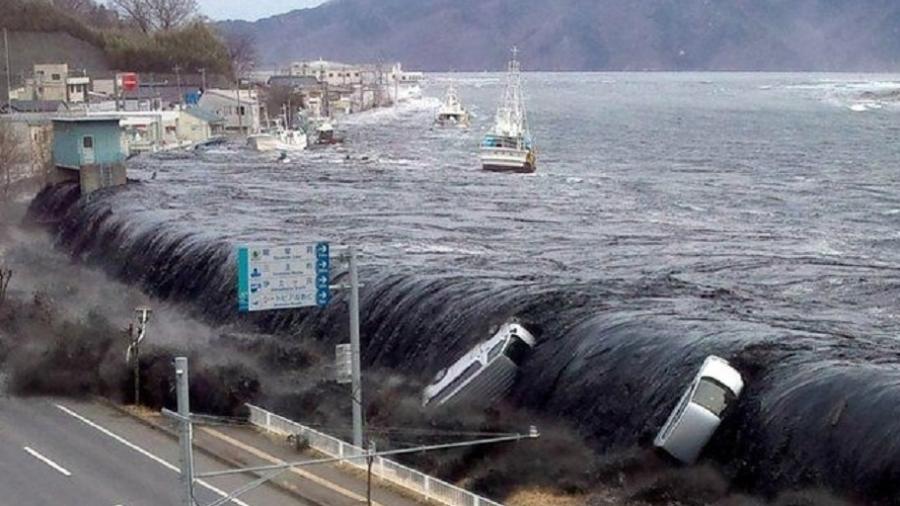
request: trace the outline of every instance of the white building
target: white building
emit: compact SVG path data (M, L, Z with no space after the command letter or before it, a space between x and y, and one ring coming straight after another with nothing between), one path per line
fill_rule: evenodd
M199 101L199 107L208 111L223 119L227 130L238 131L253 133L259 132L261 123L260 101L257 92L253 90L243 90L209 89L204 92Z

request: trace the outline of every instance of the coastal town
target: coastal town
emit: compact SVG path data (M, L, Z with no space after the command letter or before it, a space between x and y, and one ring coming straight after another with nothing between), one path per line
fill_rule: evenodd
M0 104L0 121L10 129L28 154L5 175L7 187L29 182L46 183L80 177L85 193L110 185L125 184L125 160L138 154L185 149L216 142L249 140L249 147L259 150L296 149L334 142L333 130L343 117L377 108L383 108L421 96L422 72L405 72L401 64L350 64L321 60L295 62L279 71L251 72L229 84L226 79L201 72L158 75L129 72L89 72L76 70L66 62L36 63L21 87L10 87L7 99ZM267 142L282 139L287 131L303 137L303 142Z

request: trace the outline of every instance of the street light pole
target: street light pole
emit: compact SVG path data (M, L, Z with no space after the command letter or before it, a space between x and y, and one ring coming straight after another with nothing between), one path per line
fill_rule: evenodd
M193 482L194 478L193 469L192 440L192 427L190 419L189 380L188 359L184 357L175 357L177 407L180 423L179 437L180 451L180 461L181 479L183 487L183 506L194 506Z
M352 383L351 387L353 427L353 445L358 448L363 448L363 427L361 369L360 344L359 297L359 286L356 251L354 246L349 246L348 252L349 256L350 294L349 308L350 316L351 362Z
M12 98L11 81L10 54L9 51L8 30L7 28L3 28L4 43L5 53L6 79L7 89L7 105L10 110L11 108L11 96ZM11 109L9 112L11 113Z

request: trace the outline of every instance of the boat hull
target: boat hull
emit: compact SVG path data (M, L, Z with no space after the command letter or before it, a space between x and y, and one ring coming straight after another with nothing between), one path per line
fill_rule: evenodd
M536 171L535 158L533 152L525 150L498 148L484 149L481 154L482 169L486 171L495 172L518 173L532 173Z

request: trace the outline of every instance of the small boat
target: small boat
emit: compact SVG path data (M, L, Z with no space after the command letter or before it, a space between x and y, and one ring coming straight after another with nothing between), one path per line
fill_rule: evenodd
M424 389L422 403L425 408L446 407L462 403L468 406L477 405L488 406L503 397L512 387L519 367L530 354L536 344L535 337L520 324L515 321L506 322L490 339L479 344L450 366L438 372L430 384Z
M469 113L460 100L455 86L451 83L447 91L443 102L439 110L435 121L437 125L444 126L458 126L464 128L469 127L470 117Z
M275 131L262 133L249 136L247 141L250 148L261 152L274 151L278 150L285 151L298 151L306 149L308 143L306 134L301 131L285 129L276 129Z
M530 134L524 101L522 93L520 64L517 58L518 50L513 47L513 56L508 66L507 81L502 101L497 110L494 124L481 143L480 156L483 170L499 172L532 173L536 170L535 150Z

